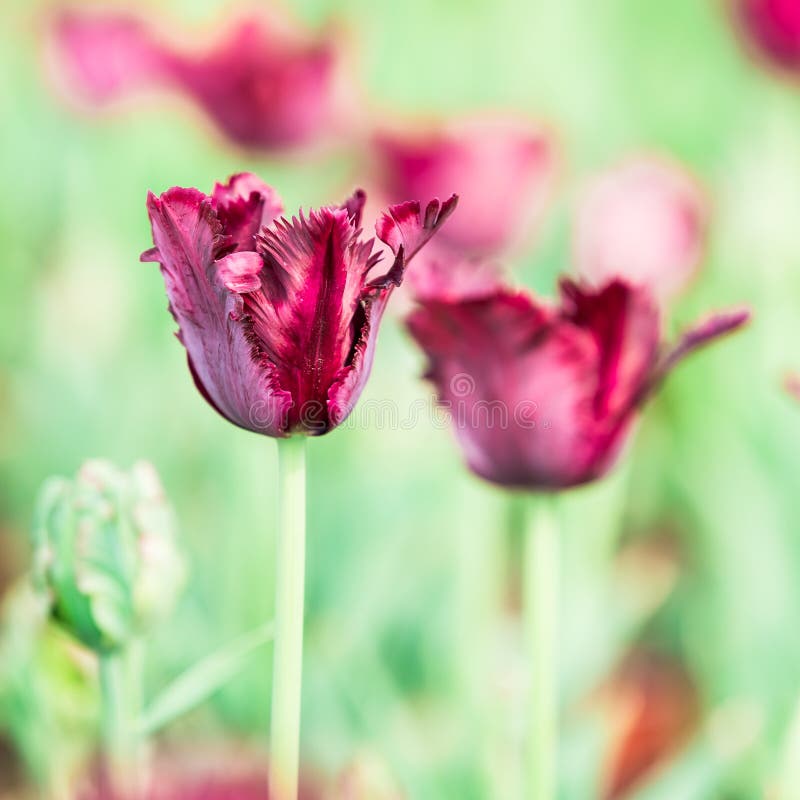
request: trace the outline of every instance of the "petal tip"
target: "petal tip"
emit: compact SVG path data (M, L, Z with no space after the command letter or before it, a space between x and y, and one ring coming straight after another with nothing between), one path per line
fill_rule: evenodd
M143 263L151 263L156 262L156 263L161 261L161 255L157 247L152 247L142 252L138 260Z

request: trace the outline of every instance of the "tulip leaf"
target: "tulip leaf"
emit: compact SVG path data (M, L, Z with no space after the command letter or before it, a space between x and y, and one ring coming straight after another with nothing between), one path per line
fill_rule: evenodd
M141 734L148 735L154 733L201 704L235 677L255 651L272 640L274 635L274 625L270 623L245 634L230 642L189 668L164 689L141 715L138 728Z

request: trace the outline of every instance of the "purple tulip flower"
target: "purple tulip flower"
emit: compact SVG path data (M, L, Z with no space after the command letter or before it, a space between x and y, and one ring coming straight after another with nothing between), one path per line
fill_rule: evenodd
M796 75L800 70L800 0L731 0L733 13L744 42L754 53L758 57L779 70Z
M306 144L328 127L333 115L333 89L336 61L333 46L327 40L307 40L266 21L260 16L246 16L222 31L211 45L200 49L185 49L165 41L152 27L136 17L123 12L92 13L73 11L63 13L54 24L54 42L59 80L72 95L78 95L93 106L102 106L140 88L167 88L184 95L196 103L229 139L246 148L274 148Z
M456 207L455 195L444 203L432 199L423 210L417 201L391 206L376 222L377 236L388 245L395 259L386 273L374 278L371 273L381 257L374 249L374 239L362 239L360 225L365 196L360 190L341 206L328 206L288 219L281 217L282 207L275 191L250 174L239 174L207 196L196 189L172 188L158 197L150 193L147 203L155 247L142 254L142 260L160 262L172 313L179 326L178 337L187 350L189 366L199 391L221 415L242 428L280 438L292 433L323 434L339 424L350 414L367 380L372 363L379 322L394 287L400 284L406 265Z
M504 288L489 290L483 296L451 301L433 299L421 302L408 321L410 332L429 358L428 378L434 382L440 401L450 410L457 438L469 467L478 475L494 483L513 488L551 490L577 486L602 476L611 467L641 406L671 368L687 354L707 342L740 327L749 317L747 310L718 314L690 329L673 348L661 347L659 313L651 292L616 279L595 290L563 279L559 304L555 308L526 293Z

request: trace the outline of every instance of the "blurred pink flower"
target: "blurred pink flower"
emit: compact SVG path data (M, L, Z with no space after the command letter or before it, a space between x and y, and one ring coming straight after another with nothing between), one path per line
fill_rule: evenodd
M619 277L635 284L647 286L659 299L673 295L686 285L697 269L703 250L707 212L705 196L693 177L676 164L654 157L637 157L591 180L579 201L574 236L575 261L580 274L595 284L601 284L611 278Z
M83 96L90 104L101 105L120 98L132 90L143 87L168 88L184 94L200 106L219 129L238 145L255 148L273 148L302 144L320 136L332 118L335 58L332 45L325 41L307 41L255 16L243 18L220 32L216 41L208 48L186 51L163 41L154 29L129 13L110 11L100 14L74 10L62 13L55 22L54 35L60 82L70 91Z
M796 372L792 371L785 374L783 381L783 387L786 393L795 400L800 401L800 374Z
M375 146L385 193L393 201L410 196L439 196L455 190L460 196L459 213L440 238L439 244L461 257L490 256L506 249L537 226L554 177L556 156L554 142L544 131L508 120L476 119L429 131L412 133L384 132L375 136Z
M440 401L447 407L468 466L481 477L503 486L530 489L561 489L585 483L603 475L612 464L642 403L680 359L701 345L741 326L750 317L747 311L718 314L689 330L673 348L662 349L658 309L648 290L615 280L594 291L563 279L559 307L552 307L527 294L502 287L470 299L452 301L426 300L408 318L409 331L430 359L427 377L434 382Z
M373 249L374 240L361 238L360 219L366 195L358 191L343 205L325 207L285 220L277 194L252 174L240 174L215 187L210 197L195 189L172 188L158 197L150 193L147 202L155 247L142 255L142 261L160 261L172 313L179 325L179 338L186 348L191 372L202 395L226 419L246 429L281 438L293 432L323 434L342 422L351 412L367 380L371 366L379 322L394 287L401 283L405 266L456 207L455 195L443 204L433 199L423 210L417 201L391 206L376 223L377 235L390 247L395 260L386 274L369 278L380 257Z
M782 70L797 73L800 68L800 0L731 0L735 21L745 44L758 56L766 60L769 64Z

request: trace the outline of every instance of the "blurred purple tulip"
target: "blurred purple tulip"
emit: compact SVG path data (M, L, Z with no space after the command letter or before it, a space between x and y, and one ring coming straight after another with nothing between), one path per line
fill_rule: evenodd
M460 196L459 213L440 238L439 245L462 257L486 257L504 250L536 228L551 187L555 170L555 145L550 136L541 130L506 120L476 119L429 131L404 134L385 132L375 136L375 146L385 192L392 202L404 197L441 196L455 190Z
M248 148L276 148L304 144L318 137L329 126L333 113L333 86L336 61L332 43L322 40L308 41L268 23L260 16L244 17L223 29L211 46L187 51L165 41L150 25L129 13L110 11L100 14L77 10L62 12L54 26L54 40L60 81L72 95L76 93L93 105L102 105L126 95L131 90L144 87L167 88L187 96L196 103L231 141Z
M187 351L190 369L201 394L225 418L243 428L278 438L297 432L312 435L327 433L350 414L367 380L371 366L379 322L394 287L401 283L405 265L438 229L456 206L455 195L444 203L432 199L423 210L417 201L392 206L377 220L376 233L389 247L395 259L387 273L374 278L369 275L380 259L372 239L362 239L360 224L365 195L359 191L343 205L324 207L288 220L279 216L283 208L275 192L252 174L239 174L224 185L217 184L210 197L195 189L172 188L158 197L150 193L147 202L155 247L142 255L142 261L160 261L172 313L179 325L179 337Z
M145 787L134 796L129 793L121 794L110 787L101 767L97 766L77 794L78 800L270 800L267 771L258 755L237 745L210 746L206 744L196 744L193 748L185 744L180 747L158 753L149 769ZM297 800L315 800L320 797L319 787L312 781L304 780Z
M575 258L579 274L597 286L616 276L634 284L646 286L660 299L674 295L688 283L696 271L703 251L707 213L706 199L698 183L683 168L665 159L638 156L594 178L587 186L579 202L574 238Z
M735 21L745 44L759 57L775 68L795 74L800 70L800 0L731 0Z
M750 317L746 310L716 315L689 330L673 348L662 349L658 309L648 290L615 280L594 291L563 279L559 306L552 307L525 293L500 287L480 297L457 301L424 300L408 319L409 331L430 359L427 376L435 384L440 401L449 409L457 437L469 467L481 477L503 486L528 489L563 489L599 478L610 468L643 401L682 357L705 343L739 327Z

